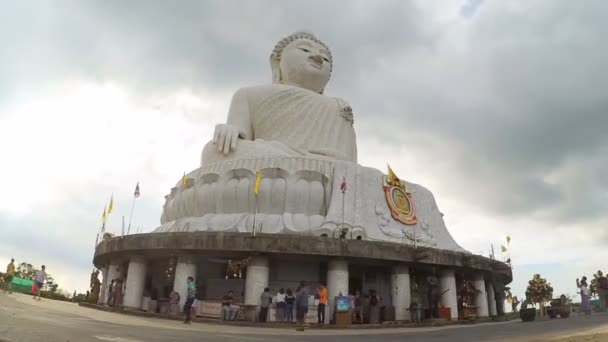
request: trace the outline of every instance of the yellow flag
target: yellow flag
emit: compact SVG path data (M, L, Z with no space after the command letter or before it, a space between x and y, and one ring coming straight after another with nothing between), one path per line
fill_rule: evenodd
M106 207L104 207L104 209L102 217L102 223L104 223L104 225L107 221Z
M186 173L184 172L182 180L182 187L186 187L187 183L187 180Z
M507 244L510 244L511 238L512 237L508 236L506 238Z
M256 197L259 194L261 185L262 177L262 170L259 170L257 173L257 177L255 185L255 189L254 189Z
M501 247L502 252L505 253L507 252L507 248L503 245Z
M387 163L388 169L388 183L392 185L398 185L400 184L400 180L399 179L388 164Z
M110 203L108 209L107 213L108 215L113 212L113 194L112 194Z

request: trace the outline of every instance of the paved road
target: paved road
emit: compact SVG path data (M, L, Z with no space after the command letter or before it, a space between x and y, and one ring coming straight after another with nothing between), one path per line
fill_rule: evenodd
M149 318L136 317L84 308L68 303L45 300L38 302L27 296L14 294L8 295L0 293L0 341L59 341L64 342L99 341L130 342L182 341L207 341L212 342L243 341L293 342L344 341L352 342L367 341L428 341L432 342L453 341L525 341L533 337L559 336L593 332L608 332L608 315L603 315L590 318L576 317L568 319L526 323L516 322L481 324L466 326L454 326L438 328L400 328L365 330L308 330L304 332L298 332L293 329L279 329L224 326L213 324L194 324L186 326L179 322Z

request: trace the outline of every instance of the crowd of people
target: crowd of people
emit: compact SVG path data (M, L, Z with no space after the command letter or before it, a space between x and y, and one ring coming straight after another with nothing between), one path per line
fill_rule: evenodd
M592 290L595 290L595 293L599 300L599 312L606 312L608 308L608 279L602 272L598 270L595 279L594 289L592 289L590 284L586 276L584 276L580 279L576 278L576 285L581 296L581 311L587 316L591 315L593 309L591 299L593 295Z
M0 284L5 294L7 292L12 293L12 281L15 276L17 271L14 258L12 258L6 268L6 271L3 277L0 277ZM33 299L40 300L41 289L43 289L44 285L47 280L46 265L42 265L40 270L36 270L34 277L34 283L32 287L32 293Z

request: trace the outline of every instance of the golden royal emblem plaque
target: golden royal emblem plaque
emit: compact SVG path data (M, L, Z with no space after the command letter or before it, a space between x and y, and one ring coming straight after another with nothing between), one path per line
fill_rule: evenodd
M383 186L387 203L391 211L391 214L394 219L406 225L414 225L418 223L414 203L411 194L407 192L405 182L399 179L389 167L389 172L388 176L383 176Z

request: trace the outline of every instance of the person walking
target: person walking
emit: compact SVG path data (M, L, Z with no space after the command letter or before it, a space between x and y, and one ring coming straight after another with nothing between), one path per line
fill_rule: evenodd
M318 312L318 324L324 324L325 320L325 315L326 307L328 303L328 293L327 288L326 288L324 283L321 283L318 292L319 297Z
M11 287L11 283L15 273L15 268L14 259L12 258L10 262L7 266L7 270L6 270L4 292L6 293L7 291L12 294Z
M296 291L296 300L295 298L296 306L296 319L298 323L303 325L305 323L307 312L308 314L309 295L308 290L306 284L302 281Z
M285 320L289 323L293 323L293 310L295 301L295 297L293 294L292 290L288 288L286 292L285 299Z
M578 289L579 287L581 298L581 309L584 313L586 317L587 316L591 315L591 312L590 291L587 283L587 279L584 275L580 281L577 277L576 282Z
M45 281L46 281L47 275L45 271L46 268L45 265L42 265L41 270L36 271L35 281L38 289L37 294L37 299L35 295L33 299L41 300L40 294Z
M196 295L196 287L194 282L194 278L190 275L187 279L187 297L186 301L184 305L185 320L184 323L187 324L191 324L192 317L192 306L194 302Z
M606 312L608 307L608 279L602 272L598 270L597 272L598 278L598 285L597 283L598 290L597 290L600 303L600 311L602 312Z
M270 305L272 301L272 298L270 294L270 290L269 288L265 288L263 293L261 295L261 300L259 318L259 322L263 322L263 323L267 322L268 310Z

